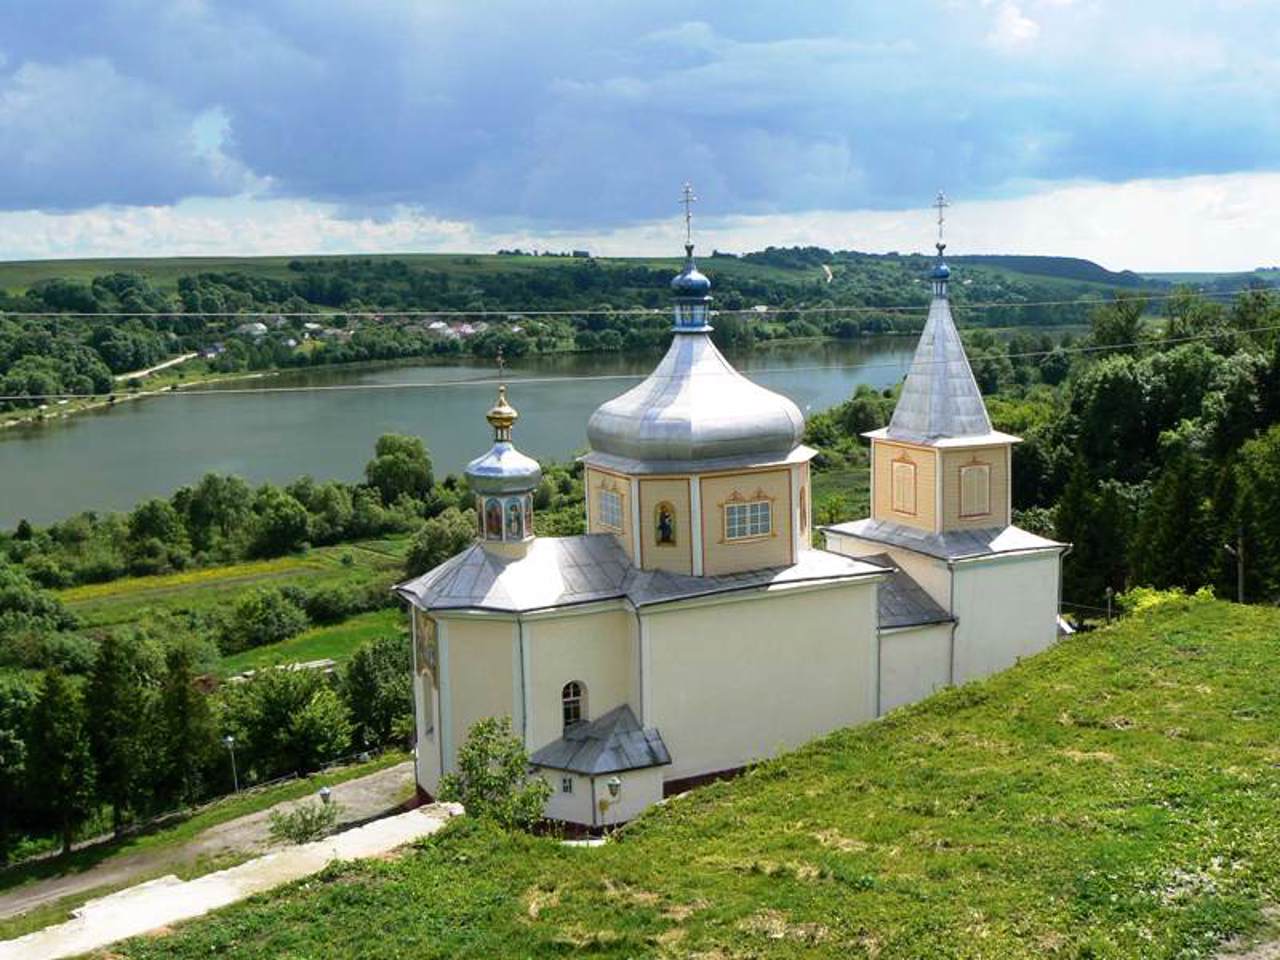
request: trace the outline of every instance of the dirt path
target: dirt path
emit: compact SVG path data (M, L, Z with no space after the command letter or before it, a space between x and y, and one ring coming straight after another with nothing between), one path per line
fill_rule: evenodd
M170 359L146 369L116 375L114 379L118 382L123 382L132 379L143 379L155 373L186 362L198 356L194 351Z
M269 818L271 810L287 810L313 799L307 797L223 823L204 831L185 844L110 858L86 870L34 882L0 893L0 919L6 919L63 899L108 887L117 887L144 877L193 865L199 860L235 854L256 854L270 849ZM412 761L407 761L393 767L333 786L331 799L342 806L340 823L360 822L385 813L404 801L414 784Z

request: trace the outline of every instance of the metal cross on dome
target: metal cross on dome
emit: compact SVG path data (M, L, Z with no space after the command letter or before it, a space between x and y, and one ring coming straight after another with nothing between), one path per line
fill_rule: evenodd
M499 343L496 354L496 363L498 371L498 378L500 384L504 381L505 359L502 345Z
M937 246L940 255L945 247L945 243L943 239L943 230L945 218L944 211L950 204L946 198L942 190L939 190L937 197L933 205L937 211L938 237Z
M691 231L692 209L692 204L696 202L698 198L694 195L692 186L690 182L686 181L683 186L682 196L679 201L685 207L686 235L686 243L692 244Z

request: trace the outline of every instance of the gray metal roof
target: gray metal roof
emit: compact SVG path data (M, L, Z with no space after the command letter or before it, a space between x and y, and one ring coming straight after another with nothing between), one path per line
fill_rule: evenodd
M588 441L594 452L641 461L694 462L746 456L773 459L787 456L802 440L805 419L792 400L759 386L737 371L722 355L706 333L692 332L675 335L668 352L650 376L632 389L600 406L588 420Z
M561 738L541 748L529 758L533 765L593 776L671 764L670 754L656 728L642 729L630 707L624 704L592 721L575 724L569 727Z
M883 553L859 558L865 561L875 563L894 570L894 574L878 585L879 628L891 628L950 622L953 618L920 585L895 563L889 554Z
M727 575L698 577L661 571L638 570L611 534L589 534L569 537L533 539L524 557L503 557L475 544L427 573L396 587L396 592L425 610L470 609L517 613L613 599L625 599L638 607L750 589L809 582L849 580L887 575L880 567L827 551L803 550L796 564Z
M992 433L992 426L951 314L949 301L944 294L933 297L926 323L914 355L913 361L885 435L891 438L920 442L944 438L977 436Z
M1041 537L1011 525L1000 528L949 531L939 534L890 522L868 519L823 527L824 530L886 545L900 547L945 560L958 560L1018 552L1064 549L1067 545Z

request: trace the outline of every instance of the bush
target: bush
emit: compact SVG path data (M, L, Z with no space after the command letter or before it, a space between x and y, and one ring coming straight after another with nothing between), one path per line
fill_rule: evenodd
M319 839L331 833L336 826L342 807L334 802L326 803L318 800L310 803L304 803L287 812L273 811L269 814L269 829L272 842L299 844Z
M245 595L236 603L222 631L222 649L225 654L250 648L280 642L299 633L309 625L308 617L295 600L279 589L259 588Z
M411 577L418 576L430 570L462 550L474 540L476 528L475 514L470 511L464 512L452 506L424 523L415 537L406 560L406 574Z
M409 639L398 631L364 644L354 653L343 674L342 690L352 718L356 743L368 746L385 744L397 738L397 731L406 727L412 732L413 703L412 690L412 662Z
M512 735L509 718L484 718L472 726L465 742L458 751L457 772L445 775L440 782L439 794L441 800L461 802L471 817L492 819L506 829L529 829L541 819L544 807L551 794L551 785L541 778L529 775L529 759L521 740Z

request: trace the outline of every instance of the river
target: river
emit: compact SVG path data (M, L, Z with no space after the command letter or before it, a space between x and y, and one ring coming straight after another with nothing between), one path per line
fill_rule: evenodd
M482 417L494 398L493 367L470 362L445 364L408 363L358 368L326 368L224 385L228 388L201 395L166 394L31 427L0 430L0 528L12 528L21 517L42 525L83 510L127 510L145 498L167 494L211 471L237 474L253 482L286 482L306 473L318 479L357 480L379 434L391 432L417 435L427 441L438 475L457 471L489 445L489 428ZM521 414L514 436L519 448L537 458L561 459L584 446L586 420L597 405L629 388L656 365L659 355L566 355L525 358L509 368L510 398ZM830 341L775 345L729 356L754 381L789 396L806 412L823 410L847 398L859 382L883 389L905 375L916 338L876 337L852 342ZM319 387L328 389L280 393L234 392L284 387ZM376 389L340 389L361 384Z

